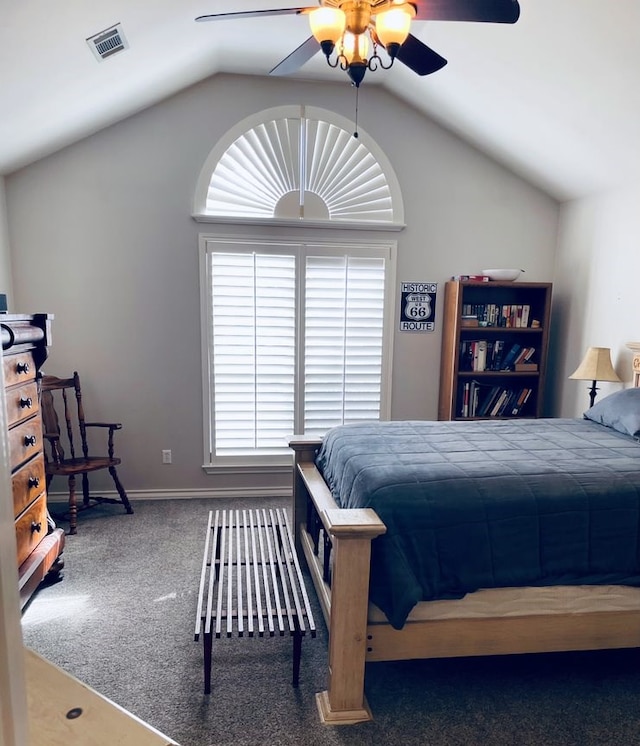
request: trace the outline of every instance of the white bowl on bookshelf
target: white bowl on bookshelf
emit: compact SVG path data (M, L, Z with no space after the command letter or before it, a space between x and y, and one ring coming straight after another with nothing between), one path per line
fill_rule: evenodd
M518 269L482 269L482 275L489 277L490 280L497 281L515 281L524 270Z

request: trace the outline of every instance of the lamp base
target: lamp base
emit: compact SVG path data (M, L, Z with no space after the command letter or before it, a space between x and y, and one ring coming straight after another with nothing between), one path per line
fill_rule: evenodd
M596 385L597 382L594 380L589 390L590 402L590 407L593 407L597 393L598 389Z

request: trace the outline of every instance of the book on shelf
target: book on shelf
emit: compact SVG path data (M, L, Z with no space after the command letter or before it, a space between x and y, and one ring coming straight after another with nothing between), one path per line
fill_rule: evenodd
M504 353L504 339L498 339L494 341L491 358L490 365L490 370L500 370Z
M502 409L499 413L499 416L507 416L505 417L515 416L516 413L513 411L516 406L521 391L517 389L513 389L510 394Z
M535 353L535 347L523 347L519 353L516 357L514 361L514 366L521 363L525 363L529 362Z
M466 281L485 282L489 282L489 277L485 275L471 274L463 274L459 275L454 275L451 279L455 281L459 281L463 282Z
M530 324L531 304L507 304L485 303L463 303L461 311L462 321L467 317L475 317L482 326L506 328L526 328L534 326L533 319ZM539 328L539 321L535 320Z
M496 400L489 414L492 417L498 416L504 405L506 401L509 394L510 390L504 387L499 395Z
M484 417L488 418L495 417L511 417L519 415L526 404L532 392L531 387L514 387L485 384L475 380L464 382L462 387L459 413L462 418Z
M465 382L462 388L462 401L459 414L463 417L474 417L478 415L481 410L481 402L485 401L481 391L486 388L491 388L486 384L482 384L475 380Z
M521 345L517 343L513 343L511 347L504 357L501 363L500 370L510 370L514 364L517 357L521 349Z
M486 416L493 406L497 398L500 394L502 390L501 386L492 386L490 390L484 399L477 413L481 417Z
M477 408L478 396L478 386L476 381L466 381L463 387L463 392L461 413L462 417L473 417Z
M486 369L487 353L487 340L477 340L475 345L474 354L474 365L473 370L478 371L483 371Z
M538 364L531 361L536 351L536 347L523 347L517 342L505 349L504 340L472 339L461 341L459 351L459 371L508 371L529 372L538 371Z
M465 340L460 343L459 369L463 371L476 371L481 372L492 369L494 350L494 342L486 339L479 339L477 340Z
M523 388L519 393L517 398L511 410L511 416L517 416L521 412L524 406L528 400L531 394L532 390L531 388Z

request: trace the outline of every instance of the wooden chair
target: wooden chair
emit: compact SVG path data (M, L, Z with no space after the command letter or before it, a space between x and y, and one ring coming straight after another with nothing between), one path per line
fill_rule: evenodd
M59 378L52 376L43 376L41 383L41 403L44 437L49 446L45 451L45 464L47 489L55 475L68 477L69 497L69 534L77 533L77 507L75 487L76 475L82 474L83 505L88 508L91 500L97 503L122 503L129 514L134 513L115 468L122 460L114 456L114 432L122 427L120 423L85 422L79 375L75 371L72 378ZM88 473L108 468L120 498L95 497L90 494ZM87 428L108 428L106 455L89 455Z

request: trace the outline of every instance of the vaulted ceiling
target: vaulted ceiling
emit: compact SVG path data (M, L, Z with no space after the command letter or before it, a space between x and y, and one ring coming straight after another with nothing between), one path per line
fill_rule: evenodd
M636 0L520 0L521 16L515 25L425 21L414 23L413 33L448 60L448 65L434 75L419 77L400 64L385 72L369 73L362 86L379 83L560 200L575 198L640 181L640 3ZM0 173L6 174L159 101L192 84L220 71L263 75L310 35L304 17L286 16L195 24L195 16L218 12L299 6L290 0L181 0L156 0L152 3L139 0L57 0L12 0L4 4L0 26ZM97 61L85 39L119 22L130 47L104 61ZM345 73L329 69L319 54L297 73L297 77L325 79L348 85Z

